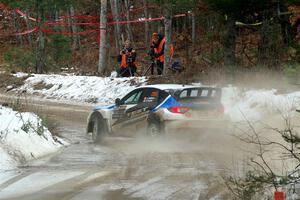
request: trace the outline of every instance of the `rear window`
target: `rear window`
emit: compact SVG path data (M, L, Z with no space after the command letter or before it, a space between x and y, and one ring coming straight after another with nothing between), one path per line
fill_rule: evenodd
M189 88L178 91L176 91L173 96L180 101L190 102L197 101L220 101L221 97L221 89L219 88Z

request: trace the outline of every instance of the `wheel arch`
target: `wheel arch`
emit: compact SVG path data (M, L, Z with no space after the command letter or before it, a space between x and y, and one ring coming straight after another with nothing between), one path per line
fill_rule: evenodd
M102 120L105 120L103 116L100 112L96 111L95 111L89 115L88 119L88 123L86 133L88 133L92 132L94 123L93 120L93 119L98 118ZM107 125L106 121L105 124Z

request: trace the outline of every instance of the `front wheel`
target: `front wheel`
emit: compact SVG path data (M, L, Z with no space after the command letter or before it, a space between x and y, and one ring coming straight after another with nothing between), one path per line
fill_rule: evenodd
M106 127L103 119L101 119L98 117L94 117L93 121L92 134L92 138L93 142L100 142L105 135L106 133Z

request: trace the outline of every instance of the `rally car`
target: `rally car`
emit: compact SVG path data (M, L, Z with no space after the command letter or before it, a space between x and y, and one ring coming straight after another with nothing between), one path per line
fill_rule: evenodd
M150 136L156 136L182 129L192 129L203 128L208 126L213 127L217 127L219 123L223 123L225 119L223 106L221 103L221 89L217 87L170 84L160 84L156 85L150 85L139 87L130 92L121 99L116 99L114 105L103 107L96 107L91 113L88 118L87 132L92 134L93 141L99 141L103 136L121 133L133 134L137 132L143 132Z

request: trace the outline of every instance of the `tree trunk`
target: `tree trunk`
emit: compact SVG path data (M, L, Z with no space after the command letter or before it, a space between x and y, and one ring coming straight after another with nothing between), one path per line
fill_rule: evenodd
M73 49L77 50L80 49L80 36L78 35L73 35L72 38L72 45ZM73 17L75 16L75 13L73 5L71 5L70 8L70 16ZM73 34L75 33L75 34L77 33L77 29L75 25L71 25L71 29ZM71 23L74 23L75 20L72 18L70 19Z
M192 40L193 46L194 48L196 37L196 33L195 29L196 31L195 17L194 13L193 12L191 16L192 28Z
M166 40L165 40L164 57L164 69L163 74L167 74L167 71L168 69L171 65L170 55L171 39L171 29L172 25L171 12L168 7L166 10L166 11L164 23L165 29L165 34Z
M100 40L99 55L98 73L102 73L106 70L107 66L107 39L106 35L107 31L107 0L101 0L101 4L100 21Z
M114 26L114 30L115 42L116 52L118 53L121 48L122 44L121 31L120 24L115 24ZM113 20L116 22L118 22L120 21L119 14L118 4L118 0L110 0L110 3L113 16Z
M54 19L57 23L58 22L59 14L57 7L55 10ZM52 28L57 32L61 31L60 30L59 26L56 25Z
M234 18L228 17L227 25L227 29L224 35L223 41L224 53L224 61L225 65L229 66L233 66L236 64L235 49L236 49L235 46L236 33L235 20Z
M274 23L270 20L268 19L264 19L261 27L260 34L261 37L260 42L258 49L258 64L262 65L266 65L274 67L278 66L280 55L281 50L284 48L283 41L283 37L282 39L281 34L282 34L280 24Z
M27 9L26 14L28 17L25 18L25 19L27 30L31 30L32 28L30 21L28 18L30 15L29 11ZM32 45L32 40L31 33L26 35L28 36L28 41L30 45L31 47Z
M14 24L16 33L19 33L20 32L20 28L18 23L17 16L16 12L13 12L14 20ZM17 37L16 35L16 38L21 47L23 46L23 43L22 36L18 35Z
M185 55L186 65L189 66L190 64L190 41L189 43L190 38L189 23L190 21L188 17L184 18L183 19L183 23L182 28L183 26L183 30L182 34L183 32L184 42L183 40L184 44Z
M128 22L128 24L126 24L127 40L128 38L131 42L133 46L134 45L133 36L131 26ZM124 0L125 4L126 16L126 20L129 21L130 19L130 3L129 1L131 0Z
M147 22L145 22L145 44L148 49L149 47L150 41L149 37L150 39L149 32L150 34L149 27L149 23ZM147 20L149 17L148 13L147 0L143 0L144 11L144 15Z
M45 45L44 36L43 32L39 30L37 34L38 34L36 50L36 73L40 74L43 73L44 67L44 51ZM41 27L41 23L43 14L43 10L39 8L39 6L38 5L37 14L37 28L39 28Z

